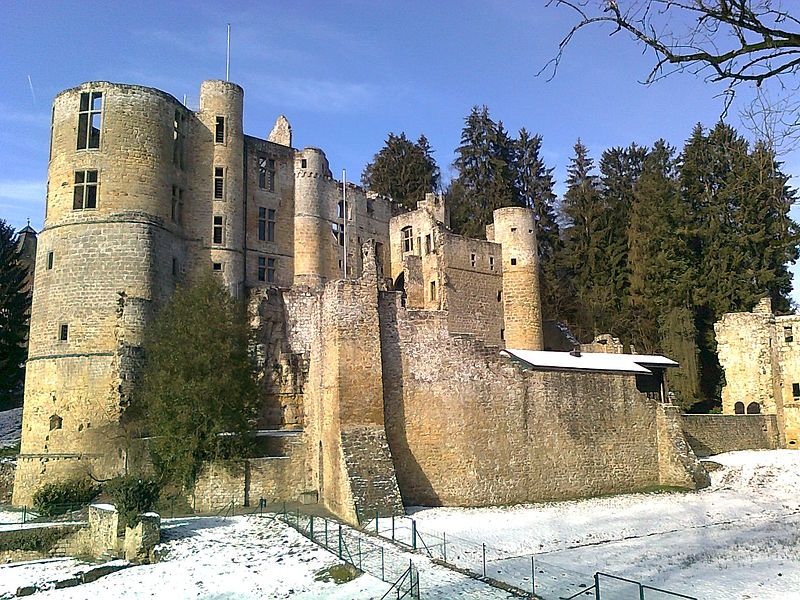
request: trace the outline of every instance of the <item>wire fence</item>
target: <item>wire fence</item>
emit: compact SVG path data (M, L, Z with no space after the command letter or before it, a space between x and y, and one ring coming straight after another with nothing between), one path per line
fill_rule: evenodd
M341 560L349 564L358 570L376 577L392 585L385 598L420 598L418 571L411 561L377 543L365 538L360 532L329 518L306 514L295 508L294 512L283 510L277 517L298 531L303 535L336 555Z
M567 598L603 600L671 600L682 599L697 600L690 596L657 588L605 573L587 574L547 562L534 555L512 556L507 552L482 543L439 532L421 531L415 519L404 517L379 517L375 515L372 520L364 521L363 529L416 552L424 554L449 566L468 571L475 576L494 581L513 588L520 594L528 594L541 600L563 600Z

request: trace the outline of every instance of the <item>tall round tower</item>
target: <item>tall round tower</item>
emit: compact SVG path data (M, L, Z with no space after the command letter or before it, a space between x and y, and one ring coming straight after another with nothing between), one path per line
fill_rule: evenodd
M126 402L125 389L136 348L141 342L142 330L154 305L168 297L174 286L175 264L184 261L186 251L180 226L172 217L172 188L181 182L182 174L174 162L174 119L186 109L170 95L150 88L91 81L59 94L54 101L45 224L38 242L26 378L21 452L16 471L13 502L28 505L37 487L48 481L75 476L109 477L122 470L125 460L120 419Z
M503 302L505 330L504 337L506 347L514 349L533 350L541 350L543 345L539 283L539 264L537 250L535 215L531 209L517 207L496 209L493 214L494 230L494 241L502 245Z
M243 292L245 273L245 200L243 110L244 90L230 81L208 80L201 83L199 112L195 114L203 129L193 137L198 143L192 166L193 201L189 222L193 235L200 239L212 268L219 273L226 287L237 297ZM204 270L210 265L199 259L196 266Z
M324 214L324 196L329 186L328 182L332 177L327 159L322 150L315 148L307 148L296 153L295 162L295 208L294 231L294 284L316 286L323 282L328 271L327 258L332 232Z

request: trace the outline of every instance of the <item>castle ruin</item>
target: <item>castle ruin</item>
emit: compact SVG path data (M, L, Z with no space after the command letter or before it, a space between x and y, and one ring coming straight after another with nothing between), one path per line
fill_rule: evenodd
M243 133L243 89L231 82L203 81L197 112L158 89L93 81L60 93L54 101L45 226L38 239L21 448L15 479L13 503L24 506L42 483L82 474L102 479L124 472L136 461L121 426L140 359L143 329L178 286L211 268L234 297L247 304L255 333L263 402L257 430L264 456L247 460L242 475L219 464L206 465L193 492L197 509L210 509L232 500L246 505L258 500L317 500L344 519L354 522L366 512L397 513L406 505L485 505L568 498L643 489L656 485L700 487L708 478L683 437L678 409L669 404L663 374L671 360L610 352L548 352L541 318L534 212L519 207L498 209L483 241L450 232L448 210L442 198L430 194L411 212L401 212L392 201L334 180L325 154L317 148L293 149L290 123L281 116L266 140Z

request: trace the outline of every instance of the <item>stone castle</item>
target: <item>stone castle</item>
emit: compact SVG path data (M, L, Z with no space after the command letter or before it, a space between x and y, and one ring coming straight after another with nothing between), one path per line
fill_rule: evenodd
M535 218L528 208L497 209L484 241L451 233L444 199L430 194L414 211L402 212L392 201L334 181L325 154L317 148L293 149L290 123L281 116L266 140L243 132L243 89L231 82L203 81L197 112L158 89L94 81L60 93L54 100L45 224L38 240L26 380L21 451L15 477L14 504L25 505L42 483L80 475L104 479L125 471L141 459L122 427L140 359L143 330L178 285L210 270L249 308L263 400L257 433L262 456L244 461L244 469L209 463L195 485L194 502L199 511L234 501L247 505L260 499L318 501L343 518L354 522L366 512L398 512L406 505L485 505L556 499L644 489L659 485L697 487L708 479L682 434L678 409L669 404L663 371L676 364L661 357L624 354L609 338L570 352L572 345L547 333L541 321Z

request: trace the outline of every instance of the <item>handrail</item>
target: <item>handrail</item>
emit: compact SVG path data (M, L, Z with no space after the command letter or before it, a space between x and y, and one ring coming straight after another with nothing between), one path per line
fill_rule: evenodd
M592 584L592 586L587 588L583 588L575 594L571 596L567 597L559 597L559 600L572 600L578 597L579 596L584 594L589 591L594 590L596 586Z

